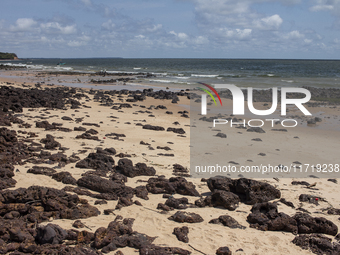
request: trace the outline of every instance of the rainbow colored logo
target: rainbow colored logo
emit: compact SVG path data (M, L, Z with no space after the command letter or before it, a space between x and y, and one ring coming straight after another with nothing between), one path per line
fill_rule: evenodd
M216 96L217 96L222 107L222 102L220 97L216 90L211 86L207 84L201 82L197 82L200 84L205 86L214 92ZM216 105L217 105L216 101L214 97L211 92L210 92L206 89L198 87L200 89L208 94L213 100L215 104Z

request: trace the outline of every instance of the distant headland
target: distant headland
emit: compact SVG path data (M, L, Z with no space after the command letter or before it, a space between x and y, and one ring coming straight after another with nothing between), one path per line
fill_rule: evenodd
M14 53L8 53L0 52L0 60L17 60L18 58L16 54Z

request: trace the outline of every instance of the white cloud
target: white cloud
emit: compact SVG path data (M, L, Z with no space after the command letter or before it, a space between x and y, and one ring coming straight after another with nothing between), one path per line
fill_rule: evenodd
M340 17L340 1L338 0L313 0L314 4L314 5L309 8L309 10L314 12L323 11L330 11L333 15L338 16Z
M312 11L320 11L329 10L333 10L334 8L334 6L330 5L317 5L313 6L309 9Z
M114 29L116 25L115 25L111 19L109 19L109 20L103 23L102 23L101 27L105 30L110 30Z
M40 24L41 29L45 32L48 33L53 33L70 34L74 34L77 32L76 25L69 25L63 26L61 25L57 22L47 22L49 23L44 23Z
M297 30L293 30L295 31L290 31L292 32L288 33L286 37L288 38L286 39L301 39L305 37L305 36L298 31Z
M174 32L176 31L171 31L168 33L173 35L180 40L185 40L189 39L188 35L185 33L180 33L182 32L178 33Z
M16 22L14 27L13 25L9 28L13 31L17 32L21 32L32 31L37 23L37 22L30 18L18 18Z
M282 18L277 14L273 15L269 17L266 17L259 20L255 20L254 23L255 27L260 28L258 29L269 30L275 30L279 28L283 22Z
M159 30L162 29L162 24L156 24L158 25L153 25L153 27L151 28L147 28L147 31L150 32L154 32Z

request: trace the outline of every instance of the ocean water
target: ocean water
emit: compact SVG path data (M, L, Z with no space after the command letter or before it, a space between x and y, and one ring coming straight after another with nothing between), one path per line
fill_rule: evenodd
M303 86L322 87L340 88L340 61L334 60L279 60L241 59L133 59L111 58L84 58L80 59L35 59L21 60L8 63L10 65L21 65L30 70L87 72L92 73L100 71L105 71L109 73L121 72L136 73L150 73L154 75L153 77L145 77L139 78L138 82L154 85L159 84L171 84L186 88L199 82L211 84L233 84L240 87L267 88L276 87L299 87ZM57 62L64 62L65 64L58 67Z

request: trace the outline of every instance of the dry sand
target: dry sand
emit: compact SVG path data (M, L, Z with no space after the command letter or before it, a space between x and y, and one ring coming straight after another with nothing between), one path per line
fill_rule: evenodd
M155 168L158 175L164 175L168 178L172 176L172 165L177 163L190 168L190 119L181 117L178 111L188 110L189 100L181 96L179 104L173 104L169 101L148 98L144 101L135 103L146 107L164 105L167 109L150 110L155 117L149 117L147 113L133 114L144 109L137 105L132 108L125 108L121 111L113 110L92 100L81 102L92 108L82 108L77 111L72 109L64 110L51 110L47 113L40 108L29 111L25 108L20 118L33 125L29 130L39 135L34 140L38 142L48 134L55 136L62 146L69 148L65 153L69 156L75 152L82 159L99 147L106 148L113 147L120 153L131 154L133 163L143 162ZM124 217L135 218L133 229L138 232L157 237L153 244L179 247L192 251L192 254L202 254L191 247L207 254L214 254L219 247L228 246L233 254L314 254L291 243L295 236L291 233L267 231L260 231L250 227L246 219L252 206L241 203L235 211L211 207L186 209L186 211L198 213L205 220L201 223L178 223L167 219L178 210L171 211L167 214L157 213L157 204L166 201L161 195L149 194L149 200L138 199L143 206L132 205L113 212ZM315 127L298 127L285 132L275 132L264 126L266 134L251 133L241 129L222 129L227 135L229 159L244 165L250 159L256 164L266 163L270 162L274 164L279 160L288 164L294 161L307 162L311 164L322 163L339 163L339 116L339 108L311 109L314 113L322 112L325 121ZM278 181L271 178L257 178L273 185L281 190L282 197L294 204L296 208L300 206L310 212L312 216L325 217L340 227L338 217L321 210L330 207L340 208L340 198L338 194L338 184L322 179L306 178L300 179L317 185L310 190L301 185L291 186L292 178L282 178ZM35 121L42 121L34 116L45 116L50 123L55 122L63 123L63 127L72 129L81 125L72 121L63 121L60 117L84 118L83 122L100 123L100 127L91 127L99 132L99 141L75 139L75 136L83 132L74 132L46 131L35 127ZM62 189L65 185L46 176L26 173L32 164L14 166L21 172L15 172L16 188L38 185ZM106 227L116 216L103 214L82 220L93 232L100 227ZM235 229L207 223L212 219L225 214L230 215L247 229ZM25 80L27 85L35 83L34 75L18 77L2 72L0 76L0 85L5 85L5 82L16 82L12 86L20 86ZM186 131L185 138L171 132L146 130L135 123L149 124L166 127L181 127ZM306 203L301 204L298 198L301 193L314 195L325 198L328 202L321 202L317 205ZM189 227L189 244L181 242L172 234L174 227ZM76 168L74 162L56 171L69 171L77 180L87 169ZM186 178L195 184L198 192L206 195L210 192L205 182L201 182L200 178ZM140 176L128 179L127 186L135 187L142 184L136 180L149 180L148 176ZM52 222L66 229L71 229L74 220L52 220ZM292 216L297 211L279 202L278 210ZM109 201L104 205L95 205L102 213L104 209L114 209L118 201ZM105 135L112 132L126 135L122 141L111 139ZM119 249L125 254L138 254L138 250L130 248ZM149 150L147 145L141 145L140 140L149 143L156 150ZM158 156L157 153L173 153L175 157ZM79 196L88 200L92 206L96 199L85 196ZM169 146L171 151L156 149L157 146ZM263 142L253 142L252 138L261 138ZM198 198L188 196L189 202L193 202ZM86 153L78 154L83 148L88 148ZM18 125L14 125L10 128L19 131ZM261 152L267 154L266 158L259 156ZM173 111L173 115L165 114L165 111ZM216 143L220 142L221 138L216 138ZM211 137L217 133L212 130ZM184 197L177 194L173 197ZM177 120L180 124L174 125ZM326 123L333 121L331 125ZM115 157L116 162L120 159ZM108 254L115 254L115 251Z

